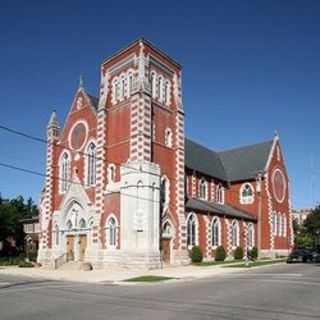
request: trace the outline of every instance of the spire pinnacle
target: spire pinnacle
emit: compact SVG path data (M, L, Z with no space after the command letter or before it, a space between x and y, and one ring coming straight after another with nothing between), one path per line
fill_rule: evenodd
M57 113L56 110L53 110L50 117L48 126L50 127L54 126L57 127L59 126L57 117Z
M279 138L279 133L277 129L274 131L274 134L275 138Z
M83 88L84 86L84 82L82 74L80 74L79 81L79 88Z

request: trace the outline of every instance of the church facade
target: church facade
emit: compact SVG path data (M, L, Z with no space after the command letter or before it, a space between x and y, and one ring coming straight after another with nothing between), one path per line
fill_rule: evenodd
M185 137L181 84L182 70L178 63L145 39L139 39L102 62L99 97L91 96L81 84L76 93L64 125L60 127L55 111L51 116L47 130L46 179L40 202L40 239L38 261L56 268L69 261L79 261L90 262L94 268L107 268L111 266L121 266L131 268L157 268L164 264L190 264L189 252L194 245L200 246L206 260L214 259L216 247L223 246L228 257L232 257L234 250L241 246L246 254L252 247L257 247L263 256L287 255L293 243L292 221L290 207L288 176L278 135L269 141L221 152L215 152Z

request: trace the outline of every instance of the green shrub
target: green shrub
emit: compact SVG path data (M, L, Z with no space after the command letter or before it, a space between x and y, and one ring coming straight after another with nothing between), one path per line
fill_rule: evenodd
M215 261L224 261L226 257L226 253L224 248L223 246L219 246L215 251Z
M201 249L199 246L194 246L191 251L191 259L193 263L201 263L203 259L203 257Z
M243 255L243 249L241 247L237 247L234 251L234 257L236 260L243 259L243 258L244 253Z
M0 257L0 266L13 266L17 265L22 261L25 259L20 257L14 256L10 257Z
M251 258L251 259L256 260L258 257L258 251L257 247L253 247L249 252L249 254Z
M21 261L18 266L21 268L32 268L33 266L34 265L30 262L25 261Z
M29 254L27 255L29 260L35 262L37 261L37 253L35 252L29 252L31 253L27 253Z

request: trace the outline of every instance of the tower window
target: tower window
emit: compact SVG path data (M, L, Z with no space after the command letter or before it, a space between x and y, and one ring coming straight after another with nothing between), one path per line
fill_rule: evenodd
M170 128L167 128L165 131L165 145L170 148L172 147L172 132Z

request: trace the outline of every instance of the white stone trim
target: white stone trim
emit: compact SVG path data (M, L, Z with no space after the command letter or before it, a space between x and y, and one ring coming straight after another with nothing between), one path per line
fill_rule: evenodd
M89 133L89 126L86 120L82 119L79 119L72 125L69 131L68 138L68 144L71 150L78 151L82 150L85 145L86 145ZM71 141L72 137L72 134L75 127L79 124L81 124L82 123L85 127L85 138L83 144L78 148L77 149L73 148Z

